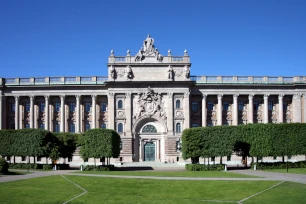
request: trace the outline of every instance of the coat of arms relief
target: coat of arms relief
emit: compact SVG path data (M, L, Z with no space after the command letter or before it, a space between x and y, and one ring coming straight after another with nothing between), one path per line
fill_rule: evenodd
M164 101L161 94L157 93L155 93L149 86L147 90L145 93L139 93L135 95L133 100L134 104L133 115L133 119L136 120L144 116L156 116L162 118L166 123L166 115Z

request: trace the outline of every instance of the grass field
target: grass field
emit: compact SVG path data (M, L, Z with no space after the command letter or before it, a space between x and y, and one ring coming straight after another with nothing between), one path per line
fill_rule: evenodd
M288 173L301 174L306 174L306 168L289 168L288 171ZM273 169L269 170L265 170L265 171L276 172L283 173L287 173L287 170L285 169Z
M159 171L108 171L79 171L74 173L90 174L94 174L115 175L136 176L149 176L168 177L201 177L222 178L257 178L254 176L244 175L230 172L216 171Z
M63 203L85 192L73 184L72 181L83 188L88 192L68 203L127 203L125 204L150 203L163 204L167 203L174 204L178 203L182 204L213 203L225 201L232 201L226 203L236 203L241 200L280 183L280 181L198 181L160 180L128 179L78 176L65 176L68 180L60 176L54 176L37 178L4 183L0 183L1 203L21 203L25 204L30 203ZM269 190L251 198L242 203L306 203L306 185L302 184L285 182Z

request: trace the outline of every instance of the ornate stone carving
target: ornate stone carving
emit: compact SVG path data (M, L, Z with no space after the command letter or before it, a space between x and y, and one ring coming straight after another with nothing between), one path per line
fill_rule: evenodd
M110 70L110 74L112 79L116 79L117 75L117 71L116 71L114 66L111 66Z
M168 72L168 79L173 80L173 68L170 64L167 72Z
M285 114L286 114L286 122L289 123L291 122L291 112L288 108Z
M186 79L189 79L190 77L190 67L187 65L185 65L184 70L185 75Z
M273 106L273 111L272 109L271 117L272 123L276 123L277 121L277 116L275 106Z
M183 118L183 112L181 111L176 111L175 113L175 117L179 118Z
M148 37L144 40L143 45L136 55L135 57L135 61L141 61L146 58L145 57L149 56L153 56L155 57L157 61L161 62L163 61L163 57L159 52L157 48L155 48L154 43L154 39L150 37L150 35L148 35Z
M258 110L257 113L257 119L258 123L262 123L262 121L263 119L261 110Z
M125 116L125 112L123 111L119 111L118 110L117 115L119 118L124 118Z
M242 112L242 118L243 124L247 124L247 120L248 120L246 107L244 105Z
M128 65L125 70L126 71L124 71L127 78L128 79L132 79L133 77L133 73L130 65Z
M137 119L144 116L151 116L155 115L165 120L166 118L166 112L164 106L164 102L162 98L162 95L158 93L155 93L149 86L147 90L145 93L139 93L135 96L134 100L134 104L135 110L134 108L133 119Z

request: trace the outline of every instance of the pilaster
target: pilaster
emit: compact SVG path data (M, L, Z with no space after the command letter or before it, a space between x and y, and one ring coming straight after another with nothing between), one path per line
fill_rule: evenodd
M114 113L115 115L114 110L115 112L114 104L115 106L114 101L114 93L108 93L108 128L111 129L115 130L114 125Z
M264 100L264 111L263 115L264 113L263 119L263 123L265 123L265 124L269 122L268 117L268 102L269 94L264 94L263 98Z
M132 137L131 129L132 127L132 118L131 101L131 93L126 93L125 98L125 115L126 119L125 132L127 137Z
M167 93L168 98L167 99L167 120L168 136L173 135L173 107L173 94L174 93L171 92Z
M233 124L234 126L238 125L238 99L239 95L238 94L234 94L233 97L233 112L232 116Z
M92 116L92 124L91 129L95 129L96 127L96 100L97 96L96 95L92 95L92 111L91 109L92 113L91 112Z
M65 132L65 95L61 95L60 97L61 101L61 117L60 130L61 132Z
M301 94L295 94L294 93L292 102L293 104L293 120L292 122L298 123L302 122L301 113Z
M281 94L278 96L278 105L279 105L278 109L279 107L278 112L278 123L283 123L283 96L285 95Z

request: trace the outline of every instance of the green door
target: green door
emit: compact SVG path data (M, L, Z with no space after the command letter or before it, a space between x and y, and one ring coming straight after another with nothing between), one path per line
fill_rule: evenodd
M149 142L145 144L145 146L144 150L145 156L144 160L147 161L155 161L155 144L153 142Z

